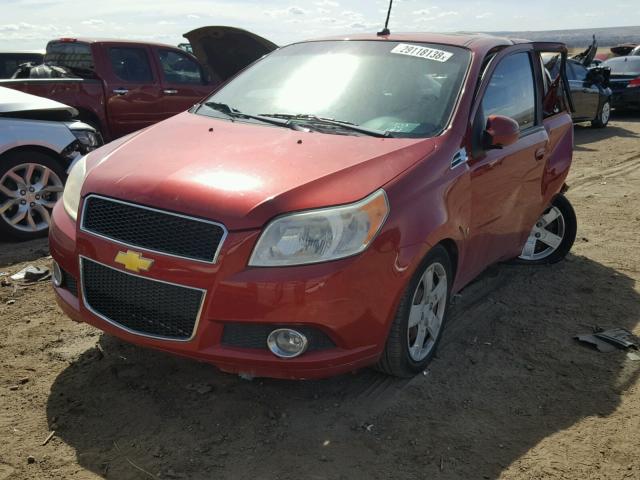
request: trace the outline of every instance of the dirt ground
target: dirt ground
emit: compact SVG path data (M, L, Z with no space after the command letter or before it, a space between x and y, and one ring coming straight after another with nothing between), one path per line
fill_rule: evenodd
M0 479L392 479L640 479L640 364L621 351L604 354L578 344L572 337L596 326L620 326L640 334L640 115L618 116L604 131L576 126L576 154L568 194L578 212L579 230L573 253L562 263L547 267L495 266L457 298L439 353L427 372L410 381L392 380L369 370L322 381L294 382L256 379L249 381L221 373L210 366L131 346L64 317L56 306L48 282L26 288L0 287ZM12 273L29 263L47 264L46 241L21 244L0 243L0 270ZM50 431L56 431L52 439L42 446Z

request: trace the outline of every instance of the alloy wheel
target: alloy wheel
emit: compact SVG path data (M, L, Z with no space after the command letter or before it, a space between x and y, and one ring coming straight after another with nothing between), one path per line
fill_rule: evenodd
M10 226L18 231L33 233L41 232L49 228L52 210L56 202L62 196L63 188L63 183L59 176L52 170L43 165L35 163L24 163L11 168L0 179L0 217Z
M448 284L446 270L442 264L435 262L426 269L414 292L408 320L407 337L409 355L413 361L419 362L425 359L434 347L443 324L448 292Z
M605 103L602 108L601 114L601 118L600 119L602 124L605 125L607 124L610 118L611 112L610 102L605 102Z
M551 206L539 219L534 226L526 242L519 259L532 261L541 260L548 257L556 251L562 243L566 229L565 220L560 209L555 206Z

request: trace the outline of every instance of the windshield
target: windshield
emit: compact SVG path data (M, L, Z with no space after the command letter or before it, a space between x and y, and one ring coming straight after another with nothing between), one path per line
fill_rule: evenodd
M208 99L206 103L224 104L240 112L256 115L276 115L294 122L309 122L311 117L334 120L388 133L395 137L428 137L436 135L446 127L466 73L470 58L469 50L453 46L418 43L404 43L381 41L323 41L295 44L275 51L242 73ZM205 106L197 111L201 114L224 117L216 110ZM359 134L356 130L347 134Z

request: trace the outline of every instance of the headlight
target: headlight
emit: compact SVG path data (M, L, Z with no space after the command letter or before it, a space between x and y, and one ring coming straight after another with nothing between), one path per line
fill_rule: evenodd
M102 141L100 135L94 131L88 130L70 130L82 146L82 150L86 153L96 148L102 144Z
M72 219L76 220L81 196L81 190L85 179L87 175L86 166L86 155L78 160L69 173L63 193L63 203L65 210Z
M349 205L291 214L273 220L266 228L259 239L249 262L250 266L268 267L297 265L323 262L351 256L365 250L380 230L389 213L388 201L384 190L379 190L363 200Z

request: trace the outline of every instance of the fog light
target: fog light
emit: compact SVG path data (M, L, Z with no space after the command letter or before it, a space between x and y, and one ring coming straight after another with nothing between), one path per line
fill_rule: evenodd
M301 333L291 329L276 329L270 333L267 339L267 343L268 347L274 355L283 358L294 358L304 353L307 348L308 344L307 338Z
M62 272L57 262L53 260L52 271L52 281L55 287L60 287L62 284L63 279Z

